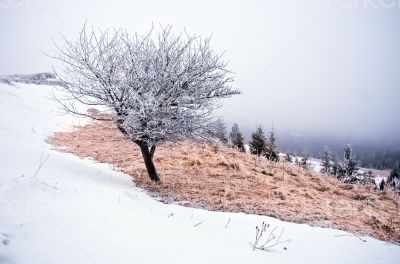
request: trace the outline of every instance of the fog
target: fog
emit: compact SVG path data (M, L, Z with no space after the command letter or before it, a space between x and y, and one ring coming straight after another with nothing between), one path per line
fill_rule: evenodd
M10 0L0 1L0 74L29 73L48 71L58 67L57 62L42 54L54 52L52 40L59 41L60 32L69 37L76 35L86 21L88 25L100 28L122 27L131 32L147 33L152 24L172 25L177 32L183 29L207 36L212 35L212 45L217 52L225 52L224 56L234 74L233 86L241 90L243 94L225 101L224 105L218 112L228 123L237 122L246 133L260 124L268 131L273 123L281 142L295 138L323 138L322 143L331 139L346 141L349 137L354 141L371 142L389 147L399 145L400 131L399 113L400 81L400 1L342 1L184 1L100 1Z

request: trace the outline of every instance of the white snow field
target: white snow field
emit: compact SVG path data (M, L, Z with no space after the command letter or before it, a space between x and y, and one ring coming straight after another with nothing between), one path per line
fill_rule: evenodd
M0 83L0 263L54 264L79 263L241 263L400 263L400 247L367 237L365 243L359 238L343 231L314 227L304 224L288 223L269 217L239 213L222 213L167 204L157 201L135 186L130 176L116 171L109 165L55 151L44 140L55 130L65 129L74 120L57 114L58 104L48 99L53 87L40 85L17 84L13 86ZM291 239L268 252L259 250L253 251L249 243L254 241L256 225L260 225L263 221L273 226L285 229L281 240Z

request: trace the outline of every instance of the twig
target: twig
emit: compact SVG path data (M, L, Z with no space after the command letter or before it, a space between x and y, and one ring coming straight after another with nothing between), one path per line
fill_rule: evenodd
M265 243L264 244L260 246L258 245L261 239L269 227L269 224L265 224L264 221L261 226L261 228L257 226L256 227L256 233L255 242L249 244L252 246L253 250L257 249L265 251L269 251L274 247L280 244L282 244L289 241L290 240L281 241L281 238L284 231L284 229L282 229L278 237L275 234L276 229L277 231L277 227L273 228L271 232L269 233Z
M34 172L33 178L35 178L39 172L42 167L49 157L49 154L47 155L45 159L43 159L43 151L41 154L40 161L39 165L35 173Z
M225 228L226 230L231 220L230 217L229 219L225 226Z
M194 227L196 227L205 222L203 221L200 222L194 225Z
M360 236L353 234L348 234L344 235L335 235L335 237L351 236L355 237L362 241L363 242L368 242L366 240L361 238Z

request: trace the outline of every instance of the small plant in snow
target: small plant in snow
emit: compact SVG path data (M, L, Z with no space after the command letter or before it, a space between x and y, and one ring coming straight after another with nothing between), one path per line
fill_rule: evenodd
M252 244L250 241L250 245L252 246L253 250L259 249L260 250L266 251L270 251L276 246L289 241L287 240L281 241L281 238L284 231L283 227L282 229L278 234L278 229L279 228L275 227L273 229L268 232L267 230L269 229L270 225L265 223L263 221L261 227L257 226L256 227L256 233L255 240Z

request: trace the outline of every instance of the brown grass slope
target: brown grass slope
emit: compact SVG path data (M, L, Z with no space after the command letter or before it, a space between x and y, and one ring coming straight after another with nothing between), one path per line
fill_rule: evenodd
M178 201L183 204L215 210L251 213L272 216L289 221L307 223L324 227L333 227L359 234L369 235L379 239L390 241L400 241L400 200L393 193L373 191L367 186L346 184L328 176L304 170L296 166L285 163L273 163L264 160L256 164L255 157L221 145L202 144L188 141L178 144L168 143L158 147L155 154L155 162L163 182L159 184L151 182L147 175L140 152L137 146L122 136L111 121L93 122L69 132L57 132L49 139L50 143L65 151L70 152L82 157L89 157L101 162L113 164L122 171L132 176L136 184L155 196L160 197L165 201Z

